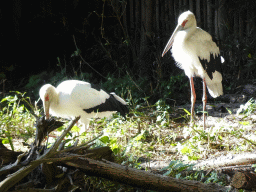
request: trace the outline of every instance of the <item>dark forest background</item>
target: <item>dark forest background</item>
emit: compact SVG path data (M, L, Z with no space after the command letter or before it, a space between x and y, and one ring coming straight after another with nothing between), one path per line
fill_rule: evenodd
M253 83L256 78L256 47L255 43L256 35L255 30L256 4L254 0L142 0L48 0L34 1L11 0L0 2L0 20L1 26L0 35L1 61L0 74L0 91L5 92L12 90L21 90L25 91L38 90L42 84L47 83L55 77L55 83L64 79L55 74L60 71L66 78L80 77L94 83L106 82L110 78L116 80L107 84L111 88L126 80L131 83L122 83L122 87L133 84L135 89L143 95L158 99L167 95L179 93L189 98L189 85L187 79L181 70L176 67L170 53L161 59L161 54L176 25L179 14L187 10L193 11L196 16L198 26L209 32L218 43L226 61L223 65L224 85L225 92L234 92L240 84Z

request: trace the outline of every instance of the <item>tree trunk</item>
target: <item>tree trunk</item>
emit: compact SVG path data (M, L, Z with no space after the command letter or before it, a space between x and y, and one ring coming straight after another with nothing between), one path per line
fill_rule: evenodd
M189 0L189 9L192 13L193 11L193 0Z
M169 14L168 21L169 25L168 26L168 31L171 31L172 26L173 22L171 22L172 20L173 10L172 12L173 4L173 0L169 0L167 6L168 4L168 16Z
M156 14L155 12L156 18L156 35L158 39L160 36L160 13L159 8L160 10L159 0L156 0L156 12L155 10ZM160 41L157 41L157 48L159 48L160 44L159 45ZM162 34L161 35L162 37Z
M218 41L219 39L219 34L218 21L219 7L219 2L220 1L216 0L215 4L214 13L214 26L215 32L214 36L215 36Z
M129 17L130 15L130 28L133 32L134 28L134 0L130 0L129 3L130 1L130 12Z
M183 12L187 10L188 10L189 6L188 8L188 1L187 0L183 0L183 7L182 12Z
M127 8L126 10L127 6L127 2L125 1L123 1L122 4L122 12L123 24L124 32L125 34L123 35L127 36L127 27L128 29L127 24Z
M203 4L201 5L203 8L203 18L202 16L203 20L203 29L207 31L209 31L207 24L208 20L207 19L207 13L208 15L207 8L208 7L207 4L208 6L207 1L202 1L201 3Z
M200 0L197 0L196 3L196 14L197 24L199 27L202 26L201 19L202 21L201 16L200 9L201 11L200 6Z
M179 9L179 15L183 12L182 5L182 0L177 1L179 2L179 6L178 11Z
M207 28L209 33L212 34L213 33L213 29L212 16L212 1L211 0L207 0Z
M150 77L151 70L150 66L153 64L151 47L153 32L153 1L151 0L142 0L141 3L142 3L141 8L141 18L142 16L141 23L141 32L140 55L139 68L140 76L149 79Z
M226 17L227 12L226 14L225 4L226 0L219 0L218 15L218 25L219 37L220 40L224 40L226 37L226 27L227 19L226 21L227 15Z
M176 24L179 14L179 0L174 0L174 12L175 18L175 22Z
M136 37L140 37L142 33L141 28L141 1L135 1L135 31L134 40L135 46L134 46L136 50L135 49L136 57L140 56L139 55L140 51L140 39ZM138 63L138 61L135 62Z
M168 6L168 1L166 0L164 1L163 1L165 6L164 6L165 20L164 25L165 23L165 31L169 31L169 25L170 27L169 18L170 12L169 12L168 8L167 4Z

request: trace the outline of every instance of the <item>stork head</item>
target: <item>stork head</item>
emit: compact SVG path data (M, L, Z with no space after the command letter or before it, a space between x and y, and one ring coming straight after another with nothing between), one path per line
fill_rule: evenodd
M181 28L180 30L184 30L188 29L192 27L195 28L197 24L196 23L196 19L194 14L190 11L187 11L183 13L179 16L178 21L178 26L182 27Z
M51 86L53 85L47 84L43 86L42 86L39 92L40 97L43 102L43 106L45 115L46 115L46 119L49 119L49 111L51 102L55 99L56 95L56 92L55 87Z
M196 22L195 15L190 11L186 11L181 14L178 19L178 24L174 31L165 48L162 54L162 58L164 55L172 46L176 33L182 30L186 30L195 29L197 25Z

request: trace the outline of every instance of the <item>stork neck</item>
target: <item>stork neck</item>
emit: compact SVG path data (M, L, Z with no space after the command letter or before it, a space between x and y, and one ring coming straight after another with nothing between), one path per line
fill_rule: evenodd
M190 38L188 37L192 37L190 36L195 32L196 28L196 26L191 26L193 27L188 28L185 30L184 31L186 32L185 39Z
M196 25L194 25L190 27L185 30L188 34L189 34L193 33L196 29Z
M53 102L56 104L60 103L59 102L59 93L55 90L53 97Z
M58 104L58 100L59 96L58 90L54 87L52 86L49 93L51 99L51 103L54 104Z

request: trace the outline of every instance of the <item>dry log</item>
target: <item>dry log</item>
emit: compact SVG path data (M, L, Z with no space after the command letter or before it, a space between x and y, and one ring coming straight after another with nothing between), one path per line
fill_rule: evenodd
M238 189L243 189L252 190L254 189L255 191L256 185L256 174L254 173L236 172L232 179L231 186L232 186Z
M222 173L227 174L230 176L233 176L236 172L240 171L241 172L246 172L251 173L249 172L254 172L255 168L253 167L251 166L253 165L242 165L238 166L235 166L223 167L215 169L217 171Z
M206 191L211 192L216 191L226 191L230 189L229 187L225 187L212 183L208 184L204 184L200 182L196 181L182 180L148 172L132 168L107 161L103 162L104 161L99 161L87 158L80 157L75 159L64 162L69 166L75 167L81 169L88 175L99 176L105 178L125 184L146 189L161 191L180 191L184 192L189 191Z

